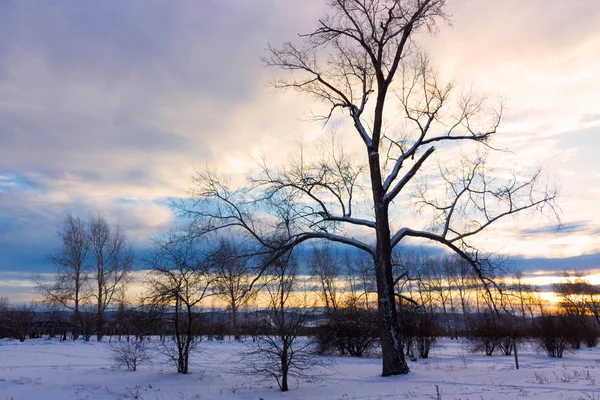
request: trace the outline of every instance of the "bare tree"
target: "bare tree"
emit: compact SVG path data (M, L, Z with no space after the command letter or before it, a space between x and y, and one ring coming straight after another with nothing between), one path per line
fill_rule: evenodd
M318 286L316 290L318 291L327 313L335 312L338 307L339 297L337 280L339 277L341 269L331 248L326 242L320 247L315 245L312 249L310 261L310 267L312 275L318 279Z
M477 279L469 264L462 259L455 256L455 257L452 263L453 267L449 278L452 284L456 289L458 295L463 316L463 320L469 312L471 304L471 287L477 284Z
M90 262L94 271L95 289L93 296L96 301L96 326L97 340L101 340L104 334L105 319L104 315L107 308L124 288L128 282L133 265L134 256L132 247L127 245L126 236L120 226L111 227L102 215L90 216L88 227L88 240L90 247Z
M176 349L173 353L170 347L165 347L166 353L176 364L178 373L188 374L189 355L198 343L194 330L195 325L199 322L196 311L202 301L211 294L210 287L213 281L208 264L202 256L195 242L191 241L168 240L164 242L157 242L157 249L149 260L151 271L148 277L148 289L147 298L151 304L167 306L170 310L165 315L169 317L172 323L174 340Z
M0 298L0 338L7 337L17 339L21 342L24 342L27 337L31 338L35 338L35 332L33 328L36 312L36 304L10 306L7 298Z
M210 256L210 260L213 265L213 271L215 275L213 286L213 290L215 294L226 302L231 313L231 318L232 328L235 340L240 340L239 313L240 309L248 304L256 294L256 288L252 284L252 268L249 264L250 256L240 248L240 244L233 241L221 238L218 247Z
M574 274L564 271L564 280L554 285L554 290L560 299L559 310L564 314L563 318L570 321L575 334L571 335L571 345L575 348L580 348L581 341L585 341L590 347L598 345L598 325L591 320L598 321L599 312L598 307L600 295L600 291L597 287L593 285L578 272Z
M261 175L239 189L232 189L223 178L210 171L198 173L192 195L196 201L181 207L191 217L196 236L222 229L232 229L259 243L276 258L306 240L322 239L355 247L373 259L373 274L376 278L383 376L403 374L409 371L401 346L402 331L397 318L395 284L402 276L394 276L392 252L408 238L417 238L445 246L469 263L480 281L487 286L493 283L488 276L488 265L470 239L503 218L524 210L540 210L553 203L557 192L540 185L540 171L529 177L500 178L487 164L482 150L493 151L491 141L501 120L502 108L494 109L474 94L454 95L452 84L443 84L431 68L427 57L417 49L413 37L423 30L435 30L438 22L446 20L445 0L329 0L329 12L312 32L300 36L301 44L286 43L279 47L270 46L266 64L293 73L292 79L273 82L278 87L311 95L328 106L322 117L326 123L333 115L345 115L362 146L362 162L336 145L310 159L301 148L285 168L274 170L265 164ZM280 248L270 247L263 237L279 224L272 216L276 201L282 201L293 210L289 223L290 237ZM412 203L406 201L408 193L424 215L432 218L427 223L406 227L398 217L407 211ZM456 155L461 144L473 157L462 162ZM369 191L361 190L365 182ZM433 153L439 156L436 164Z
M341 267L331 253L326 248L319 251L325 253L318 257L321 264L319 268L322 296L330 296L330 305L326 310L327 321L319 325L316 331L315 340L318 345L317 354L331 354L335 351L341 355L349 355L355 357L362 357L378 344L377 315L370 306L368 296L374 286L371 278L369 260L360 256L352 258L347 251L345 258L345 268L341 272ZM341 282L335 282L343 272L344 278L344 287Z
M297 282L298 265L292 254L287 254L272 265L269 270L269 281L264 287L268 303L267 310L268 325L267 332L261 335L254 343L252 349L244 353L242 360L243 365L241 373L264 380L274 379L282 392L288 391L290 378L297 380L303 378L318 376L319 372L315 367L321 365L321 360L312 355L312 343L299 337L304 333L304 326L314 309L298 289Z
M89 239L84 220L67 214L62 231L58 232L62 242L61 246L47 256L57 268L56 278L51 282L45 281L41 275L34 276L34 283L46 302L53 305L60 305L73 311L73 338L77 340L81 327L80 305L90 296L87 286L87 282L89 275L86 262L90 247Z

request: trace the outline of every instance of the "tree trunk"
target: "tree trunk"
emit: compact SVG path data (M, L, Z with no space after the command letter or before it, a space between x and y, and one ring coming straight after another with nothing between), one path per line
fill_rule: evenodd
M382 376L405 374L409 372L409 368L404 356L401 341L401 335L400 330L395 302L392 271L390 258L383 254L378 254L375 263L377 281L378 303L378 312L380 331L380 340L382 356Z
M100 301L99 301L97 313L97 325L96 329L97 337L97 341L101 341L103 337L104 333L104 315Z
M239 329L238 316L238 310L237 305L234 300L231 304L231 310L232 328L235 340L240 340L241 338Z
M189 359L190 347L193 340L193 334L192 327L193 319L193 314L191 306L187 303L187 323L185 340L183 354L183 369L182 373L188 374L189 363Z
M75 303L74 310L74 319L73 336L73 340L77 340L79 336L80 318L79 303L78 294L76 293Z
M381 172L379 162L379 155L377 151L369 150L369 161L376 226L376 252L374 260L378 298L378 311L380 335L380 341L382 356L382 376L406 374L410 371L402 350L400 327L397 315L392 262L391 258L392 252L388 207L384 200L384 192L381 182Z
M100 341L102 340L104 332L104 309L103 305L105 301L103 294L103 288L105 283L104 274L105 267L103 262L99 261L97 283L98 287L97 288L98 292L97 297L97 307L96 328L97 340Z
M283 349L283 351L281 357L281 370L282 374L281 383L281 392L285 392L289 390L288 383L288 367L289 363L288 356L287 346L284 342ZM285 343L285 338L284 341Z
M289 390L288 385L287 377L287 373L284 373L282 377L281 386L281 390L282 392L286 392Z

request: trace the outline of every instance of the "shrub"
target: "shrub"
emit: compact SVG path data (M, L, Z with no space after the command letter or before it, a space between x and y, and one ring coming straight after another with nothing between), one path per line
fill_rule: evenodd
M317 329L315 336L318 354L331 354L336 352L340 355L349 355L355 357L360 357L372 349L377 342L378 335L377 324L377 316L374 312L354 307L340 308L330 312L328 316L328 321Z
M430 350L435 346L439 332L438 322L435 314L424 312L426 313L419 313L415 319L414 340L416 345L418 356L423 359L427 359L429 355Z
M572 341L571 335L573 330L570 327L568 321L564 316L548 315L542 315L537 319L534 330L535 337L539 348L546 353L549 357L558 358L562 358L564 351Z
M138 366L146 361L150 360L151 356L148 344L145 340L140 341L136 340L126 340L112 343L110 347L112 358L117 367L125 367L131 371L136 371Z
M470 344L470 351L474 353L477 352L484 351L485 355L491 356L493 353L500 345L501 340L504 335L498 316L491 311L488 311L471 316L469 320L470 330L468 340Z
M400 324L402 327L402 344L407 356L414 361L418 357L424 359L428 358L430 350L434 347L441 332L437 316L432 310L418 307L411 307L409 308L401 309L399 313Z
M498 314L492 311L487 311L474 315L469 318L469 334L468 339L470 343L470 350L473 352L484 351L487 356L491 356L494 351L498 350L504 355L511 355L513 351L516 340L524 336L527 322L520 318L517 318L508 314Z

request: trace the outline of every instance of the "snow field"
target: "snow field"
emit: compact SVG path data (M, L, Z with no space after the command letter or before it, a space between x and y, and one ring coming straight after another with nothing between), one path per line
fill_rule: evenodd
M216 399L227 400L245 399L334 400L439 399L454 400L545 399L600 400L600 348L586 348L565 354L564 359L551 359L531 348L522 349L519 354L521 370L515 370L513 356L487 356L469 353L465 343L445 339L432 352L431 358L410 363L412 371L408 376L380 377L380 359L373 358L332 357L330 369L318 371L319 379L301 382L289 392L280 393L275 381L260 383L238 373L243 364L238 355L253 342L219 341L206 341L201 344L201 351L191 356L189 375L178 374L157 355L150 363L142 364L136 372L116 369L110 356L110 346L107 339L102 342L69 341L61 343L57 340L28 340L23 343L12 340L0 340L0 400L100 400L127 399L160 400Z

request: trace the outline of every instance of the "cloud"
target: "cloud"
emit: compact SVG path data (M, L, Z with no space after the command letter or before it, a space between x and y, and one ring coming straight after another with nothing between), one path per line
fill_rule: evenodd
M0 116L3 122L0 139L8 144L0 154L3 162L21 170L43 170L54 176L64 171L96 173L113 170L121 174L132 168L127 161L132 159L151 170L161 169L168 156L175 154L188 165L194 161L214 158L215 142L222 141L222 133L241 106L254 99L264 88L264 72L259 59L268 40L266 27L292 21L285 9L266 2L256 2L257 7L241 2L179 2L177 7L164 3L120 2L110 1L90 7L74 1L36 5L24 2L3 3L0 64L8 66L0 81ZM176 162L172 169L180 169Z
M111 223L123 225L131 241L139 248L148 247L148 238L169 226L174 219L166 199L183 195L189 186L194 166L214 162L231 165L257 143L257 134L271 118L264 93L265 72L259 58L271 36L270 30L275 29L289 36L302 29L298 25L310 20L317 4L283 5L276 1L257 1L250 4L243 1L182 1L177 4L107 1L91 6L68 0L58 3L0 2L0 143L0 270L50 270L45 254L59 245L56 233L68 213L86 218L89 213L103 213Z
M525 272L544 271L543 273L547 273L549 271L555 271L559 272L564 270L573 271L597 270L600 269L600 252L584 255L557 259L539 258L514 258L512 262L517 269Z
M591 114L586 114L582 116L581 122L584 123L591 123L600 122L600 114L596 113L589 113Z
M321 126L300 121L318 104L293 93L274 92L264 84L273 71L264 69L259 60L268 42L277 44L311 30L322 13L322 1L283 2L276 0L257 0L152 2L106 0L92 5L74 0L54 2L0 1L0 232L0 269L19 267L43 268L45 252L57 245L56 234L67 212L85 217L91 212L103 212L111 222L123 225L132 239L143 248L147 237L174 221L165 199L184 195L195 167L211 164L234 176L244 176L252 167L249 157L264 152L276 163L285 161L285 150L300 134L312 141L324 134ZM594 207L593 198L581 194L596 167L597 120L596 99L600 86L596 71L600 70L600 35L593 27L600 23L600 2L585 0L576 3L508 0L460 1L451 4L454 26L441 26L440 33L425 44L442 75L494 96L500 91L507 99L506 121L498 135L498 143L516 152L501 168L519 165L523 174L542 161L550 165L550 175L572 176L563 186L571 197L562 208L571 233L587 233L581 223L595 230L599 222L586 214ZM519 253L548 254L543 242L550 228L504 224L507 230L540 239L526 249L517 247ZM598 242L576 238L583 246L560 242L561 255L593 251ZM402 212L398 217L409 221L415 216Z
M548 234L563 235L567 235L578 232L589 232L591 229L591 221L580 221L576 222L572 222L565 224L551 224L538 227L534 228L522 229L519 234L525 235Z

